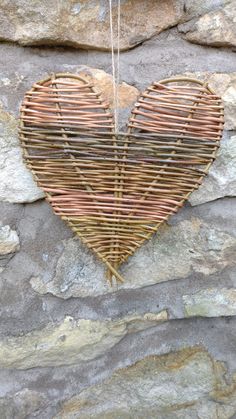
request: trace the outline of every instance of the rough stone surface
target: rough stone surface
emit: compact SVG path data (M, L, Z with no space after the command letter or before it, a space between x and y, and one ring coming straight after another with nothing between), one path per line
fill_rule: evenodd
M157 313L145 313L145 316L132 315L115 322L107 321L105 322L82 319L76 321L68 315L61 324L56 326L50 325L43 329L21 337L11 338L0 342L0 368L12 368L23 369L50 366L71 365L90 360L98 357L114 346L128 333L143 330L156 324L160 321L167 320L167 311Z
M202 16L197 20L194 20L178 26L178 28L181 32L185 34L185 38L189 41L205 45L220 47L236 47L236 5L234 0L232 0L222 8L220 8Z
M44 395L36 391L30 390L26 388L16 393L12 397L10 396L6 398L0 398L0 417L3 419L11 419L15 418L20 419L24 419L27 417L35 417L39 409L44 406L47 401Z
M2 225L0 222L0 273L2 272L4 268L8 263L11 258L15 252L19 250L20 246L19 242L19 238L16 231L12 230L11 229L9 225Z
M221 74L217 73L209 75L204 79L208 79L209 85L215 92L221 96L224 108L224 116L225 120L224 127L227 130L236 130L236 119L235 115L236 105L236 73L227 74L223 73Z
M226 4L230 2L232 0L208 0L207 2L203 0L200 0L196 2L195 0L185 0L183 7L185 14L186 20L190 20L193 16L198 17L207 13L213 10L217 10L224 6Z
M44 196L43 192L36 186L31 173L26 168L22 160L22 154L18 143L17 122L15 118L8 112L1 107L0 108L0 200L12 202L31 202L41 198Z
M16 252L19 248L19 238L16 231L12 230L11 230L10 226L6 225L4 226L0 224L0 256L5 255Z
M232 136L231 138L225 139L222 142L215 161L210 169L208 176L204 179L203 183L197 191L196 191L190 196L189 201L192 205L197 205L227 196L236 196L236 136Z
M113 348L102 356L90 362L73 366L50 368L33 368L29 370L1 370L0 397L12 400L17 392L33 387L41 400L45 396L45 401L43 405L35 415L41 419L52 418L62 409L62 401L69 400L75 395L90 387L108 380L117 369L126 368L151 355L155 355L156 365L160 358L160 365L164 364L162 354L166 354L170 369L166 377L165 390L170 385L173 389L179 382L181 391L175 393L175 397L181 399L183 390L186 396L195 400L199 396L188 393L188 386L184 387L185 377L188 383L188 374L198 382L197 386L199 390L201 378L203 378L203 385L212 381L212 376L224 376L227 381L226 387L223 379L215 380L217 384L215 391L210 394L210 407L208 403L208 393L200 400L201 414L205 411L207 419L211 417L209 412L218 412L220 417L220 413L227 412L232 412L235 402L235 385L231 377L232 372L235 368L235 323L233 319L216 318L212 319L195 318L193 322L191 319L176 321L164 322L154 327L145 330L140 333L130 333ZM191 353L186 348L195 348L200 343L205 350L200 348L200 353L208 351L207 367L198 369L198 365L203 366L207 357L194 357L195 362L188 363L188 357ZM198 404L178 406L181 410L176 412L185 413L187 419L193 412L193 417L197 419ZM122 380L123 374L121 374L119 394L122 388L126 388L126 381ZM168 408L162 412L170 417L173 410ZM204 379L206 370L210 373L209 381ZM224 370L221 361L227 362L228 369ZM161 369L157 369L156 380L162 374ZM213 403L216 399L220 402L219 410ZM181 362L179 351L183 354L185 361ZM153 368L146 372L153 377ZM176 370L179 380L173 381ZM12 412L11 403L5 410ZM133 391L133 397L137 398L140 393L136 395ZM191 384L189 389L197 388ZM117 399L117 392L116 397L111 399L112 402ZM172 379L168 380L169 372ZM171 353L172 358L167 355ZM148 404L148 398L145 403Z
M216 317L217 316L227 316L236 315L236 289L229 289L221 288L219 289L208 289L204 290L192 295L184 295L183 300L185 311L187 317L196 316Z
M222 96L223 104L224 102L225 118L225 126L224 124L225 129L234 130L236 129L235 111L236 107L236 79L234 79L234 83L231 85L229 87L226 91Z
M89 2L85 0L78 1L72 0L65 2L57 1L50 5L46 0L40 2L34 1L29 3L22 0L15 1L14 6L10 0L4 0L1 5L1 11L0 18L1 24L0 39L17 42L23 45L64 45L76 47L106 49L110 48L109 6L107 2L95 0ZM125 0L122 2L121 25L121 41L120 45L122 50L131 48L167 28L175 25L183 18L184 14L182 4L173 0L164 1L142 0ZM117 5L113 6L113 18L117 20Z
M9 0L3 0L1 4L0 17L1 26L0 35L1 40L17 42L22 45L60 45L84 48L92 48L106 50L111 48L110 33L109 7L108 2L98 0L90 1L83 0L79 1L71 0L64 2L57 0L52 5L44 0L40 2L35 1L27 2L23 0L18 0L13 3ZM169 0L165 1L143 0L123 0L121 11L121 31L120 46L121 50L132 48L168 28L219 7L224 1L209 1L207 5L201 0L196 4L191 0L183 1ZM115 23L117 19L117 4L114 4L112 14ZM114 23L114 44L117 45L117 31Z
M122 273L125 279L124 284L119 285L119 289L137 288L161 282L186 277L194 272L202 273L206 276L220 271L227 266L235 265L236 238L206 224L195 218L195 219L182 221L174 226L166 226L160 229L155 237L144 245L134 255L122 269ZM41 294L51 293L61 298L80 297L103 294L108 292L112 292L117 288L111 288L105 281L105 274L103 265L99 263L89 250L82 246L80 241L76 239L70 239L64 242L64 249L57 263L54 277L50 278L46 275L39 277L32 277L30 281L32 288Z
M116 372L109 380L85 390L64 404L62 411L54 418L61 419L70 419L79 418L84 419L89 417L109 419L114 418L140 418L144 417L153 418L173 418L177 417L184 418L194 417L217 418L230 418L236 411L236 405L227 406L218 404L217 397L214 393L219 389L226 394L228 389L223 377L224 370L211 359L208 353L198 348L184 350L176 354L171 354L160 357L149 357L126 369ZM195 416L189 415L195 410Z

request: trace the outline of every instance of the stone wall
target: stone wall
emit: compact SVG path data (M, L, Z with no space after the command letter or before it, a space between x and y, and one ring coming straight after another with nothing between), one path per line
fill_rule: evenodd
M74 418L129 419L149 418L162 419L227 419L236 416L236 239L236 1L210 0L123 0L121 21L122 47L120 70L121 121L123 130L131 108L139 93L152 81L179 74L193 75L208 82L222 97L225 107L225 132L218 156L201 188L192 194L189 203L123 266L122 273L126 280L123 285L111 288L105 280L104 268L52 211L23 163L17 133L19 106L25 92L34 81L42 79L49 73L58 71L80 73L93 80L112 103L112 89L108 2L104 0L27 0L1 0L0 9L0 271L0 419L70 419ZM118 11L114 3L114 17Z

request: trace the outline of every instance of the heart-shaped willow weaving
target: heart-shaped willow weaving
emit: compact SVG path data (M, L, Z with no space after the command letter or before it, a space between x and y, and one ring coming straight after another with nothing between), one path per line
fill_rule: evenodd
M107 266L109 280L114 275L118 280L124 281L117 270L121 264L141 246L171 214L176 213L192 192L198 188L214 159L221 138L223 126L223 110L220 99L207 85L195 79L183 78L166 79L153 84L141 95L132 112L126 133L114 134L113 116L108 106L95 89L92 83L77 75L58 73L33 85L32 89L26 93L21 108L20 137L26 164L31 169L38 184L44 191L55 213L61 216L79 236L82 240Z

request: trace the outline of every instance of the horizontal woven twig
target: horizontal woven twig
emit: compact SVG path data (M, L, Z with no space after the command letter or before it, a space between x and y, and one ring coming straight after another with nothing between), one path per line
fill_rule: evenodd
M34 85L30 91L26 93L21 110L20 138L24 151L24 157L28 166L32 171L39 185L44 191L56 214L60 215L108 267L109 280L113 274L119 281L123 280L117 270L120 265L156 231L159 226L181 207L192 191L198 188L216 155L223 128L223 109L219 98L207 86L198 80L185 78L164 80L151 86L141 95L132 112L129 122L127 133L114 134L113 116L108 105L90 83L76 75L56 74Z

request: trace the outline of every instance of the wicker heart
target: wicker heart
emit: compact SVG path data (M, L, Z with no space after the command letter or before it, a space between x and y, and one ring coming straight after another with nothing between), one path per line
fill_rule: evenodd
M141 95L132 112L129 122L127 133L114 135L113 117L108 104L104 102L92 84L79 76L64 73L54 75L33 85L32 89L26 93L22 104L20 123L20 137L26 164L31 169L38 184L44 191L55 213L61 216L79 236L86 245L93 250L107 266L109 280L114 275L118 280L124 281L117 270L122 263L153 234L164 221L181 207L192 191L198 188L214 159L221 138L223 126L223 109L219 98L211 91L207 85L195 79L179 78L164 80L153 84Z

